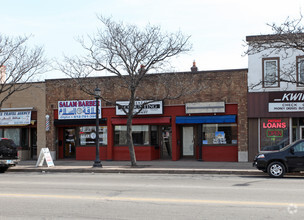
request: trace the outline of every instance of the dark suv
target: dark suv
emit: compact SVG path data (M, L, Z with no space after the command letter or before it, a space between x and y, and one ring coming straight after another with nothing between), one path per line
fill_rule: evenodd
M283 177L285 173L304 171L304 140L298 140L287 146L278 151L274 152L260 153L255 157L253 165L258 169L264 172L269 174L269 176L274 177Z
M10 166L15 166L18 162L18 156L17 147L13 141L13 140L5 138L0 138L0 173L2 173L6 171Z

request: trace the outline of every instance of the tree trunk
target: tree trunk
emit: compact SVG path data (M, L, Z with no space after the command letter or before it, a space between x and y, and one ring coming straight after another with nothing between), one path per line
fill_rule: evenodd
M129 104L127 124L127 143L129 150L130 158L131 162L131 166L133 167L137 166L137 164L135 152L133 140L132 135L132 127L133 111L135 102L134 95L131 95L130 103ZM132 94L134 94L133 92Z

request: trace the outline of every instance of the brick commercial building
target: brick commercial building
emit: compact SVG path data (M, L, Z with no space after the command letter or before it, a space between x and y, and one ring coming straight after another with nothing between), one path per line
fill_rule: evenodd
M247 130L247 69L202 71L179 73L185 76L184 81L193 80L193 88L197 88L198 92L194 94L185 96L176 100L168 100L155 102L143 114L136 116L133 120L133 138L137 160L148 160L167 159L178 160L185 157L207 161L248 161ZM46 114L47 118L46 145L57 158L74 158L78 160L95 160L95 139L96 135L95 118L89 114L95 113L96 102L93 96L82 92L76 82L70 79L55 79L45 81L46 93ZM100 156L102 160L129 160L129 152L126 143L126 116L115 106L102 102L101 113L102 117L99 128L100 146ZM99 81L106 81L108 85L104 89L111 97L111 101L123 104L129 99L125 92L117 85L117 77L95 77L91 87L92 93ZM147 96L146 100L150 100L154 92L162 92L157 89L157 85L151 85L147 83L144 87L144 92ZM87 79L83 79L83 83L87 83Z

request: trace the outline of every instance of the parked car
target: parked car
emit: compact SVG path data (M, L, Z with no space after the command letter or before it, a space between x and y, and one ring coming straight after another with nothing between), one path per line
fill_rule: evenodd
M5 138L0 138L0 173L2 173L6 171L10 166L15 166L18 162L18 154L17 147L14 142L13 140Z
M304 171L304 140L298 140L287 146L283 148L278 151L274 152L261 153L256 156L254 160L253 166L262 171L269 174L270 177L283 177L285 173Z

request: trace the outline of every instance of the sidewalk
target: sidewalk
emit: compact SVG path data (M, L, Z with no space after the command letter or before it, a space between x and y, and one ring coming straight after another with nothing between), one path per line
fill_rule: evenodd
M252 167L252 163L222 162L207 162L192 160L184 160L174 161L166 160L144 161L137 161L137 167L130 167L130 161L101 161L102 165L102 168L92 168L94 161L59 160L54 161L55 167L47 167L45 162L43 167L36 167L36 161L32 160L28 160L26 161L20 161L18 165L10 168L7 172L55 172L86 173L153 173L176 174L224 174L247 175L267 175L262 172Z

